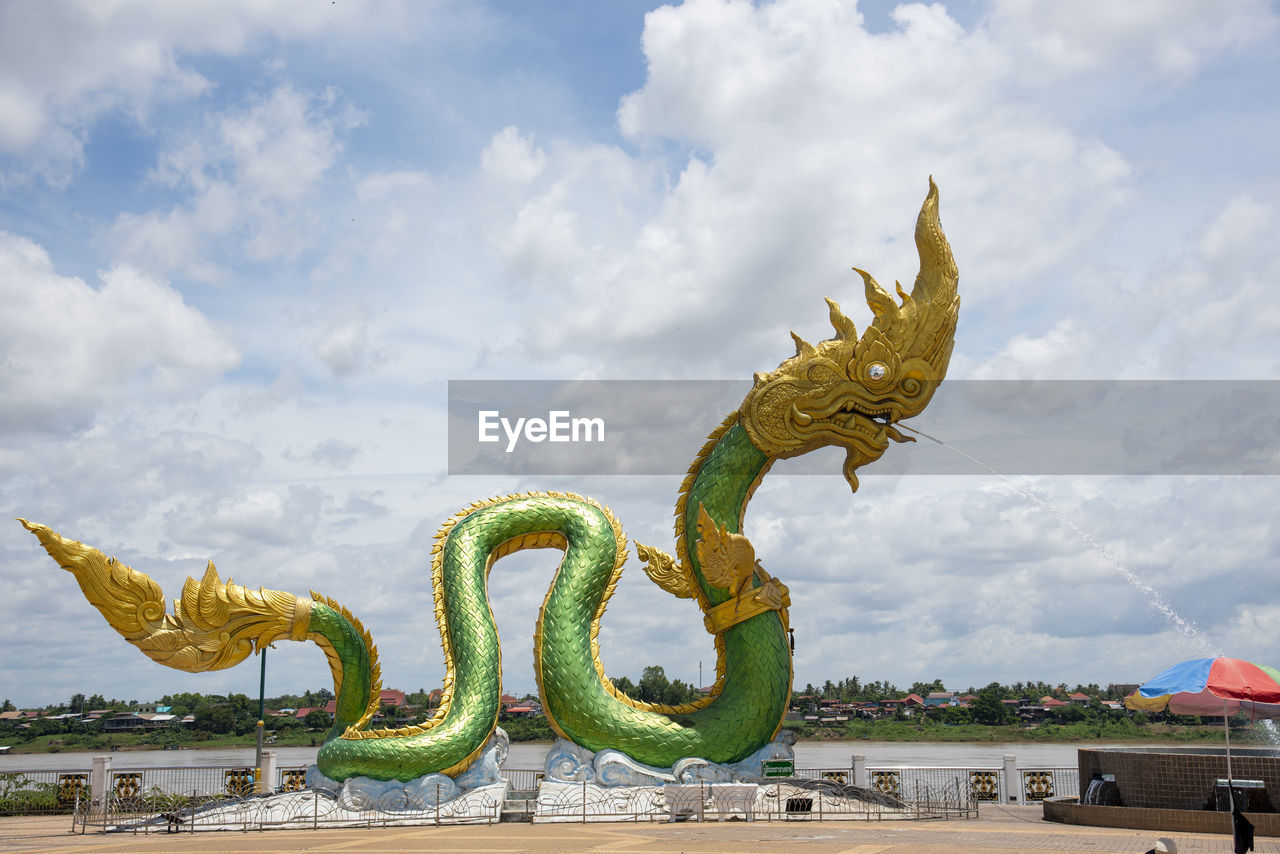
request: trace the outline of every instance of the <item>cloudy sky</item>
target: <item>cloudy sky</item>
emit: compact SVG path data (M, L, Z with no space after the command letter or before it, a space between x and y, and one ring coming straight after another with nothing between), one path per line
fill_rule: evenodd
M678 476L464 476L447 473L446 393L449 380L694 379L742 381L791 354L790 329L812 340L830 335L823 296L837 297L861 326L869 317L852 264L908 283L917 271L910 230L931 173L942 190L942 217L961 270L962 309L951 379L1276 380L1280 375L1280 219L1278 10L1272 2L956 0L931 5L821 0L564 3L295 0L184 3L59 1L0 5L0 501L7 516L26 516L109 552L157 579L171 597L209 559L242 584L333 595L363 618L381 648L388 686L431 689L443 676L427 576L431 535L446 516L476 498L534 488L575 489L613 507L631 537L669 549ZM777 465L748 511L747 528L766 567L792 588L797 685L851 676L900 684L942 678L952 689L998 681L1133 682L1209 650L1280 664L1279 480L1265 476L877 476L870 467L852 496L832 455L829 476L799 476ZM0 693L25 706L59 701L77 692L144 700L178 690L257 692L256 666L191 676L154 665L117 636L15 521L0 527ZM634 677L649 663L690 682L713 669L712 645L693 606L655 589L633 559L605 620L600 642L609 672ZM534 551L499 562L490 579L509 692L533 691L531 632L556 556ZM270 655L268 694L327 686L325 659L311 646L283 643Z

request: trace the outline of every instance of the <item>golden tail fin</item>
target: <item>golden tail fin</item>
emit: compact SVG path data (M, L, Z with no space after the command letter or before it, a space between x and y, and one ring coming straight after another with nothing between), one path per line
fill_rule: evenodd
M252 652L283 636L294 641L306 640L312 601L279 591L260 589L255 592L228 580L222 583L211 561L200 583L188 577L180 599L174 601L173 615L167 615L162 589L153 579L78 541L67 539L43 525L17 519L36 536L51 557L75 577L87 600L102 613L109 625L150 658L169 667L189 672L225 669L240 663Z

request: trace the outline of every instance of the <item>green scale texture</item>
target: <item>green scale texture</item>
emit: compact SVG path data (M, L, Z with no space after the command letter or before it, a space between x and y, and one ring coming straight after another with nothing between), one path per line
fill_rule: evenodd
M726 673L721 694L706 708L676 716L637 709L613 697L601 682L592 659L590 627L608 587L618 548L608 516L591 502L564 496L533 495L517 497L475 510L457 522L444 543L442 581L449 640L455 656L454 696L447 715L432 729L422 734L361 739L332 738L319 752L320 770L335 780L358 775L405 780L458 765L481 748L496 725L501 692L499 641L487 597L485 569L489 555L505 541L526 534L557 531L568 543L541 614L540 681L546 712L571 740L594 751L614 748L645 764L666 768L691 755L722 763L740 760L769 742L783 717L790 692L790 652L779 614L770 611L730 628L724 635ZM727 590L706 584L692 546L698 505L704 505L713 518L736 533L751 487L769 460L734 425L708 455L692 485L685 521L694 571L712 606L728 599ZM329 608L314 610L311 630L324 634L338 649L345 666L336 732L360 716L368 695L367 659L362 644L353 644L338 624L346 622Z

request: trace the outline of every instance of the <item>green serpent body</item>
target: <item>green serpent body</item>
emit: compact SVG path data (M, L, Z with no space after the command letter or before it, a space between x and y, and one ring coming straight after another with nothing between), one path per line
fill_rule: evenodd
M780 725L790 695L790 651L779 615L771 610L729 628L723 635L724 672L718 697L705 707L670 713L621 699L599 676L590 628L611 592L624 542L615 532L611 518L597 504L571 495L532 494L496 501L464 514L448 530L439 548L441 568L438 592L445 648L457 658L447 712L426 727L368 737L356 732L329 740L319 752L320 771L337 780L353 776L407 780L432 772L460 769L476 756L496 726L501 692L498 637L487 598L486 584L491 558L505 544L523 540L536 547L558 541L566 550L540 614L535 654L545 711L558 732L593 751L613 747L646 764L667 768L682 757L697 756L716 762L737 762L770 740ZM767 466L767 457L754 447L736 424L715 444L694 477L685 516L677 521L692 531L692 510L700 505L736 533L751 490ZM315 607L309 630L327 638L341 657L343 670L334 735L355 722L366 707L368 684L345 676L368 671L367 654L359 636L333 608ZM727 600L728 591L705 582L692 549L688 557L712 605Z

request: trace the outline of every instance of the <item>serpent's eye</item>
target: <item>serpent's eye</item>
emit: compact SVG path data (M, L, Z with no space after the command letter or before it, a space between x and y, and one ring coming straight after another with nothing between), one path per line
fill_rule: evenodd
M884 379L887 374L887 369L885 365L877 362L870 365L867 369L867 375L870 380L878 382Z

